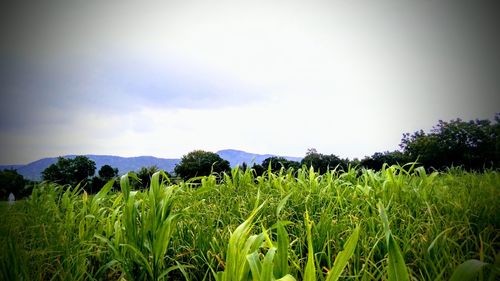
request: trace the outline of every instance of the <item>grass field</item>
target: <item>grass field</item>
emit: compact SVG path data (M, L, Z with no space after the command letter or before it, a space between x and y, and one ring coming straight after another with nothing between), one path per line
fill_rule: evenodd
M121 177L120 190L113 190L111 181L97 195L88 195L79 188L71 188L45 183L35 188L30 199L11 205L0 203L0 252L1 280L328 280L498 280L500 258L500 173L493 171L474 173L453 169L443 173L427 173L421 168L391 166L379 171L350 169L346 172L331 172L321 175L310 169L282 171L278 174L266 173L260 177L254 177L251 171L234 170L229 174L201 178L201 184L194 189L190 182L173 184L160 172L153 175L151 187L146 190L132 191L130 182L135 177L131 174Z

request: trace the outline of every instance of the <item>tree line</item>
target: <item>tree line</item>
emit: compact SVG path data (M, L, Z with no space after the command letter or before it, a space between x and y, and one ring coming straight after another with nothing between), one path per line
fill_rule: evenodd
M251 169L257 176L263 174L267 171L276 172L291 169L296 170L302 167L312 167L321 173L334 169L346 171L350 166L376 170L380 170L385 164L390 165L412 163L423 166L428 170L443 170L453 167L460 167L467 170L481 171L485 169L500 169L500 113L496 113L493 122L489 120L477 120L465 121L457 119L446 122L441 120L428 132L421 130L411 133L404 133L398 150L381 152L377 152L360 160L356 159L341 158L337 155L320 153L314 148L308 149L305 156L300 162L292 161L282 157L269 157L259 164L254 162L250 168L247 163L241 163L240 169ZM95 177L96 163L83 155L70 159L59 157L56 163L52 164L42 172L43 180L74 186L78 184L85 185L86 192L95 193L108 181L117 178L119 170L108 165L102 166ZM224 172L229 172L231 168L229 162L223 159L216 153L199 150L195 150L183 156L175 168L173 178L177 180L186 180L196 181L196 177L205 176L214 173L220 174ZM30 194L30 186L34 183L25 179L14 170L0 171L0 199L6 199L11 192L17 197L23 197ZM137 179L133 184L137 188L144 188L148 186L151 175L159 169L155 166L150 167L143 167L136 173Z
M332 154L328 155L319 153L313 148L308 150L301 162L291 161L281 157L272 157L267 159L260 165L254 164L253 169L260 175L269 168L274 172L278 171L282 168L287 169L291 168L296 169L303 166L312 167L321 173L334 169L346 171L349 166L377 170L381 170L384 164L390 165L413 163L418 166L423 166L429 171L442 171L454 167L459 167L471 171L482 171L486 169L500 169L500 113L496 113L493 122L487 119L466 121L457 119L446 122L441 120L428 132L421 130L411 133L404 133L400 145L400 150L377 152L360 160L356 159L351 160Z

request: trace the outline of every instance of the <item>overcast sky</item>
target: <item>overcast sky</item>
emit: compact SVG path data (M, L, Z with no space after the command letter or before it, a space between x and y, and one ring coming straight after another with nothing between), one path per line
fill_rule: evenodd
M229 148L291 156L303 156L308 148L315 148L322 153L360 159L375 152L397 149L403 133L432 128L438 120L492 118L500 109L500 58L499 9L493 5L475 1L390 1L183 1L154 2L94 1L37 1L0 5L0 164L24 164L41 158L70 154L101 154L125 156L149 155L168 158L179 157L195 149L214 151Z

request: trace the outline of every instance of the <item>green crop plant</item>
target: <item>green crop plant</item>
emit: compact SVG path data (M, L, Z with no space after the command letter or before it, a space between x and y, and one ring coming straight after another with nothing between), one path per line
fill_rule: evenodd
M97 194L87 194L84 186L62 186L48 182L37 184L30 198L9 205L0 201L0 280L11 280L272 280L455 280L465 277L480 280L495 280L498 276L500 249L500 207L498 203L500 175L499 171L469 172L456 168L444 172L429 172L412 164L385 166L380 172L349 167L346 171L335 170L320 174L309 166L294 170L267 171L259 177L251 170L234 169L228 173L216 174L187 181L172 182L165 173L159 172L152 176L149 188L135 190L135 175L131 172L120 179L120 190L113 190L113 182L107 182Z
M386 213L385 208L380 202L378 205L380 215L384 228L384 233L385 233L388 255L387 266L388 280L393 281L405 281L409 279L407 268L399 247L397 243L390 230L388 218Z
M169 180L167 174L161 171L152 175L149 191L140 194L131 190L129 178L137 178L134 174L127 174L121 177L120 184L123 196L123 210L120 223L122 227L118 229L119 234L113 241L103 236L96 234L97 238L106 243L111 251L113 259L100 270L106 269L115 264L119 266L125 278L129 280L166 280L169 273L173 270L183 268L178 264L168 259L167 252L169 245L175 230L178 214L172 213L172 204L174 199L175 187L164 182Z

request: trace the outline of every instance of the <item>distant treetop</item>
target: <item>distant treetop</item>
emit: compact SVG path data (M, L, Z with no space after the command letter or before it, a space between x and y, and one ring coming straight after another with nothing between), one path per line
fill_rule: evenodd
M230 170L230 165L228 161L221 158L218 154L201 150L196 150L191 152L190 152L182 157L180 163L176 165L174 170L177 176L181 177L185 180L195 177L200 176L206 176L213 172L218 173L228 171Z

